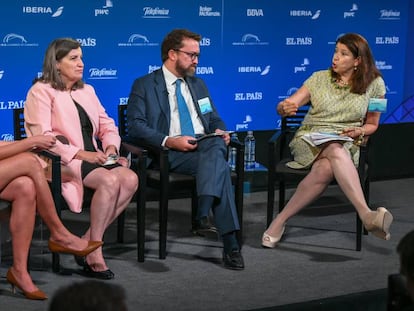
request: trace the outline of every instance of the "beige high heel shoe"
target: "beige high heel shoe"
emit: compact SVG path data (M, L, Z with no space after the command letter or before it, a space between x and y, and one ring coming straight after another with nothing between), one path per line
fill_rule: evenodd
M367 231L371 232L374 235L382 239L386 240L390 240L390 233L389 229L391 224L393 220L393 216L387 209L383 207L379 207L376 211L371 211L366 215L362 221Z
M275 248L280 240L285 230L285 226L283 226L281 230L277 236L271 236L265 232L263 233L262 240L262 246L268 248Z

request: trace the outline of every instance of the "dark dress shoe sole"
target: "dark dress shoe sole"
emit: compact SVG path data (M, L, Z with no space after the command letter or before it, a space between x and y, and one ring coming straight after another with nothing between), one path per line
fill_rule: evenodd
M113 279L115 276L113 272L109 269L104 271L93 271L91 267L86 263L86 264L84 267L82 275L93 278L105 280Z
M212 228L199 228L195 230L194 229L194 234L210 239L218 240L219 236L218 230L214 227L210 227Z

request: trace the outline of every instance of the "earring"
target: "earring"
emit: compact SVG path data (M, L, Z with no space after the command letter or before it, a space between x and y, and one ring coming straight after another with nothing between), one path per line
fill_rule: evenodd
M358 69L357 66L354 66L354 71L356 71Z

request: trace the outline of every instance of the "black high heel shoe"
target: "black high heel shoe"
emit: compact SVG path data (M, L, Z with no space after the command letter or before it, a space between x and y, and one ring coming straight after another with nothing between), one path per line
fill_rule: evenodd
M85 264L83 270L83 275L88 277L106 280L113 279L115 276L113 272L109 269L102 271L94 271L85 260Z

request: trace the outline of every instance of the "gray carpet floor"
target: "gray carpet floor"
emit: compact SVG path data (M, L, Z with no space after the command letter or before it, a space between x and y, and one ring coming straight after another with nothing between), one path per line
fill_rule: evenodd
M351 296L359 293L380 292L383 303L386 298L387 276L400 270L396 246L401 237L414 228L414 179L385 180L371 183L370 207L386 206L394 215L391 241L383 241L371 235L363 237L362 252L355 251L355 212L336 187L329 188L323 197L291 220L288 224L284 237L277 249L263 249L260 244L261 234L265 230L266 192L256 192L245 195L244 222L244 242L243 251L246 267L244 271L232 271L224 269L221 262L222 249L220 242L193 236L190 232L190 200L170 200L168 254L165 260L158 259L157 220L157 203L149 202L147 208L147 227L146 260L143 264L136 261L135 212L132 204L128 209L126 243L118 245L115 241L116 225L110 226L105 237L104 252L108 265L116 275L115 280L107 281L119 284L125 289L129 310L254 310L271 308L285 310L283 306L347 295L365 301L359 296ZM32 276L36 284L50 296L61 286L84 280L72 256L62 255L61 260L65 275L51 273L51 257L45 246L45 235L38 227L31 252L30 264ZM48 301L29 301L19 294L12 294L5 278L11 259L6 242L3 246L3 256L0 267L0 301L2 310L47 310ZM81 234L88 222L87 212L80 215L64 214L65 223L73 232ZM373 296L377 302L379 296Z

